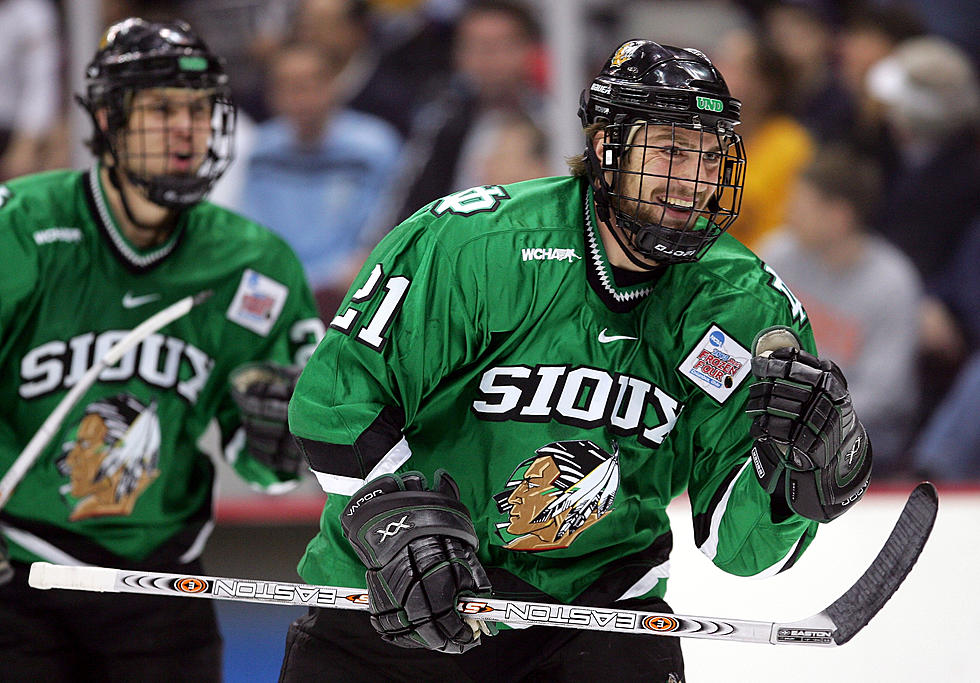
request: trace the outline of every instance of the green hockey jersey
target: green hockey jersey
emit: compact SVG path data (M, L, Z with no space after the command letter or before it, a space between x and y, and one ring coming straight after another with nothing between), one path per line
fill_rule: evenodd
M478 554L498 592L599 604L664 595L672 540L665 507L686 490L691 497L696 544L720 569L739 575L757 575L787 568L812 540L817 524L797 516L776 523L751 465L750 418L744 414L750 380L750 348L758 332L779 324L794 328L808 351L816 352L804 309L777 275L733 238L725 234L699 262L666 267L631 284L611 267L598 232L591 191L583 179L564 177L469 189L431 203L392 231L374 251L300 379L290 407L290 427L307 452L321 485L330 494L316 535L298 566L306 581L328 585L364 586L364 569L341 534L338 516L348 496L367 480L389 471L417 470L429 477L443 467L456 481L482 542Z
M299 262L285 243L263 227L207 202L184 211L167 243L141 250L126 239L110 213L97 167L86 172L59 171L18 179L0 187L0 389L4 404L0 425L0 473L5 472L70 388L116 342L149 316L188 295L211 289L211 298L147 338L114 366L106 368L77 403L0 513L0 521L15 560L66 563L118 564L187 561L197 556L210 528L214 471L204 437L218 427L223 453L240 475L259 487L275 492L291 484L247 455L238 413L227 388L230 370L253 359L303 364L323 332Z

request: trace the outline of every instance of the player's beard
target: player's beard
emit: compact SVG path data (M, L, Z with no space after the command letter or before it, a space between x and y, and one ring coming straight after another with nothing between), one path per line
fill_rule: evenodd
M642 201L621 197L613 198L612 206L616 212L629 217L638 224L657 225L680 230L690 230L695 228L698 217L702 216L709 217L706 208L709 199L700 198L696 199L693 207L684 211L677 207L671 207L660 201L652 200Z

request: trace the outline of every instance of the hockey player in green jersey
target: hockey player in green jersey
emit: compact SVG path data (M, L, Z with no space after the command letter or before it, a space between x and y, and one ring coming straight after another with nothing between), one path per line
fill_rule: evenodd
M0 511L0 524L14 575L0 590L0 678L7 680L221 680L221 641L210 601L183 605L144 596L95 595L90 598L27 588L28 564L35 561L129 567L198 574L200 554L211 528L214 469L206 442L217 431L224 455L240 476L273 493L293 487L306 465L286 427L286 407L293 380L324 331L299 262L284 242L265 228L202 200L230 161L235 115L222 63L186 24L130 19L110 27L87 71L87 89L79 99L93 119L96 162L88 172L60 171L16 179L0 187L0 390L4 407L0 421L0 474L7 472L41 424L79 380L120 339L153 314L191 294L209 290L212 296L190 312L149 336L112 366L86 391Z
M298 382L289 407L290 426L328 497L319 532L298 564L301 575L311 583L368 588L370 616L316 608L290 626L281 680L594 680L681 681L684 672L679 640L557 629L503 629L491 639L454 611L457 596L486 593L522 600L670 611L664 600L672 540L665 507L685 490L691 498L696 544L715 565L738 576L762 576L790 568L811 541L818 526L851 508L868 486L872 453L840 372L831 361L818 360L805 310L776 274L724 231L737 216L745 161L737 126L740 107L705 54L636 39L620 45L582 95L580 114L587 137L586 153L572 163L572 176L468 189L430 203L391 231L374 251Z

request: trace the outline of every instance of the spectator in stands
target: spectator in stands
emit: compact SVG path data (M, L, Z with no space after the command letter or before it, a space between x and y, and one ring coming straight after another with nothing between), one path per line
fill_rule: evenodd
M60 52L60 30L56 9L51 0L0 0L0 118L0 181L52 167L48 160L60 118L61 96Z
M353 108L379 116L395 126L403 136L408 133L414 111L435 87L441 86L446 78L446 65L451 61L450 46L453 26L463 3L453 0L278 0L263 7L263 20L250 49L259 61L266 61L280 44L292 41L316 43L340 61L343 66L335 81L335 99Z
M966 341L971 348L980 348L980 298L977 294L980 290L980 214L972 223L948 267L944 269L944 274L934 292L960 324Z
M922 428L912 450L912 464L916 473L936 480L955 481L980 479L980 404L980 353L974 352L959 371L948 392ZM980 344L980 298L976 295L980 288L980 216L977 216L936 293L962 326L968 347L976 349Z
M845 20L837 39L836 48L838 68L842 83L856 101L865 96L866 73L875 63L891 54L900 43L924 33L924 27L918 16L902 6L887 6L865 4L848 15Z
M464 3L456 0L368 0L372 30L369 42L364 49L370 51L376 62L362 86L352 97L350 104L353 108L379 116L390 122L406 137L409 133L415 113L427 103L434 90L445 83L447 67L452 61L451 46L454 27Z
M378 118L335 105L333 85L340 64L315 44L297 43L281 47L270 64L270 105L276 116L256 127L254 145L245 163L245 183L237 208L248 217L264 223L284 237L297 253L305 269L323 316L328 320L360 265L357 259L364 242L364 226L388 189L402 144L396 129Z
M786 228L771 235L759 250L760 257L774 268L806 307L820 352L833 356L848 378L849 388L874 445L876 476L896 473L903 464L905 448L911 436L918 400L915 368L918 348L918 308L922 293L920 279L909 258L882 238L866 231L880 197L880 175L873 163L842 147L831 147L820 150L796 183Z
M815 138L824 142L839 139L847 132L853 123L855 114L854 104L847 89L841 84L834 65L835 48L834 35L840 19L837 3L832 0L777 0L768 6L764 14L763 23L767 35L787 63L791 73L791 86L787 94L787 108L811 133Z
M185 9L179 6L182 0L101 0L100 5L103 22L109 25L133 16L140 16L147 20L158 21L172 20L176 11Z
M499 185L526 180L530 177L542 177L548 175L546 156L546 140L542 129L528 116L516 112L496 120L489 134L483 136L480 144L474 144L468 151L468 156L461 159L456 186L462 189L484 184Z
M881 116L880 106L867 93L867 73L874 64L888 56L904 41L923 33L924 27L918 16L905 6L884 6L866 3L847 16L837 39L838 67L842 83L855 103L855 124L844 135L850 144L863 153L874 158L883 170L887 182L893 169L897 167L898 153Z
M364 87L377 66L381 48L371 40L372 24L368 0L276 0L263 4L249 50L257 63L267 63L282 45L292 42L300 42L316 44L340 63L340 71L334 81L334 101L345 104Z
M980 41L977 34L977 28L980 24L980 3L969 0L902 0L924 17L928 31L952 41L968 52L975 64L980 64ZM889 0L889 4L893 4L896 0Z
M731 233L753 250L767 234L781 225L786 217L790 190L800 170L811 157L814 145L811 135L785 108L789 90L790 72L784 60L761 35L742 30L728 32L721 40L714 60L726 78L731 93L742 101L742 122L739 127L753 170L746 177L739 218L732 226Z
M335 81L334 87L337 100L347 103L361 92L377 69L381 52L379 44L371 39L373 28L369 4L364 0L301 0L294 23L294 32L296 40L317 44L339 61L341 69Z
M969 224L980 212L980 83L975 70L965 52L947 40L933 36L923 36L905 41L889 56L875 64L868 72L868 92L883 108L883 116L897 151L897 159L875 226L913 260L920 272L930 293L934 295L947 289L951 261L961 251ZM929 296L922 310L923 379L931 384L930 395L944 393L966 350L962 334L963 321L957 321L935 296Z
M980 396L980 353L975 351L963 363L952 368L940 367L948 373L940 392L934 394L942 398L922 425L915 443L911 449L913 469L917 474L940 480L980 479ZM948 321L945 325L962 331L963 339L958 341L960 349L976 349L980 344L980 300L977 296L980 287L980 216L978 216L938 285L932 305Z
M425 204L449 193L476 185L506 183L547 175L547 158L543 135L538 126L542 104L533 76L539 38L539 28L532 13L520 3L499 0L474 2L463 13L457 25L453 50L455 70L451 82L417 113L406 149L399 189L378 227L383 231L395 225Z
M922 36L904 42L889 56L875 64L868 73L869 94L884 107L884 117L898 149L899 162L876 225L913 259L930 286L939 279L973 218L980 213L980 158L978 152L980 125L980 86L975 69L966 54L952 43L936 36Z
M974 352L957 377L950 390L933 412L921 431L912 449L912 466L917 475L940 481L980 480L980 375L980 352Z

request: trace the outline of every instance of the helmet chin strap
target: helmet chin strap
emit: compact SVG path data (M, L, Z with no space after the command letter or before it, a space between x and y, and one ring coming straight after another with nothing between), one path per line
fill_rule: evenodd
M159 233L165 232L169 232L176 220L178 212L166 207L161 207L167 209L167 216L161 224L151 224L143 222L136 217L129 203L125 189L118 174L118 165L114 164L107 167L110 182L119 194L124 211L129 221L135 225L141 228Z
M616 221L611 223L607 222L609 229L617 243L628 259L632 263L643 270L654 270L663 264L656 262L651 263L642 259L636 254L636 250L622 235L627 229Z
M586 161L590 167L590 173L595 180L593 184L594 201L598 219L606 224L620 248L630 262L642 270L649 271L658 268L660 264L646 262L636 255L634 248L620 233L626 229L619 225L611 208L607 185L602 174L601 165L592 145L587 143L585 154Z

